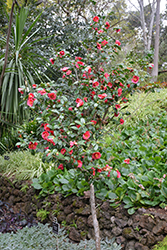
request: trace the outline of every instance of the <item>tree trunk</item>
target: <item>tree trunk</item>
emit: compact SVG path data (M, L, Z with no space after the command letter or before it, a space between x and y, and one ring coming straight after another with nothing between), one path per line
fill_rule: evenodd
M156 16L156 30L155 39L154 54L154 67L152 73L152 78L153 76L152 80L155 81L157 80L158 72L158 67L159 51L159 41L160 25L160 1L162 0L157 0Z
M147 46L148 42L147 41L146 26L145 22L144 9L144 5L143 0L138 0L138 1L140 8L140 15L141 25L143 33L143 37L145 50L147 50Z
M100 237L100 233L99 226L96 214L95 202L94 187L94 186L91 182L90 187L90 199L91 211L93 222L95 237L96 246L96 250L101 250Z
M147 50L150 50L152 38L152 33L154 21L155 13L156 10L155 5L155 0L153 0L152 6L151 7L152 11L150 21L149 31L148 35L148 39Z

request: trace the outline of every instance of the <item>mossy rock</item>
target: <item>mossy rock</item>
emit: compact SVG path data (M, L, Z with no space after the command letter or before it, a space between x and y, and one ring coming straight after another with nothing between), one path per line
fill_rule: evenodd
M162 242L159 242L159 244L154 246L153 250L167 250L167 235L163 240Z

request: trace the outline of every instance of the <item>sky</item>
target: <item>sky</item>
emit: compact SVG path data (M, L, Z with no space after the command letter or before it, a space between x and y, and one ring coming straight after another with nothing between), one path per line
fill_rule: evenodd
M161 0L160 7L160 12L163 13L164 12L166 8L167 0ZM134 6L135 5L138 9L138 4L137 0L130 0L131 4L132 2ZM134 7L130 4L128 0L127 1L128 7L132 9L133 10L135 10L135 7ZM152 0L151 1L145 0L144 1L144 5L147 5L149 3L147 2L152 2Z

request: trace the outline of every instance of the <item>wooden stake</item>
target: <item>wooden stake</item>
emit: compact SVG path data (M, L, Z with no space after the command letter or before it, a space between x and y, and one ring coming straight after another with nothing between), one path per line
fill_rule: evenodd
M95 202L94 187L94 186L91 182L90 187L90 203L92 216L94 229L95 236L96 250L101 250L100 237L100 233L99 226L96 214Z

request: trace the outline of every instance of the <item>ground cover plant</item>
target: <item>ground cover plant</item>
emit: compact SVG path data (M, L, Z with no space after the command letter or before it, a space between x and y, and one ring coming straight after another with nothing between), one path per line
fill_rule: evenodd
M70 250L95 250L95 244L94 240L88 240L82 241L78 244L71 243L67 237L67 235L64 229L60 229L59 234L57 235L52 232L52 227L51 227L47 224L44 225L40 223L38 223L38 225L30 228L26 227L20 230L18 230L16 234L11 233L1 234L0 232L0 249L2 250L6 250L10 248L10 250L20 250L18 249L26 250L30 249L30 250L34 249L35 250L43 250L48 249L53 250L57 249L66 250L66 249ZM116 243L114 243L114 238L111 240L102 240L101 243L101 249L104 250L120 250L121 246Z
M40 153L35 154L37 155L33 155L27 150L23 151L16 151L0 155L0 173L11 178L12 178L13 176L15 181L20 180L25 180L39 177L40 175L48 170L52 168L52 163L43 162L42 159L42 154Z

